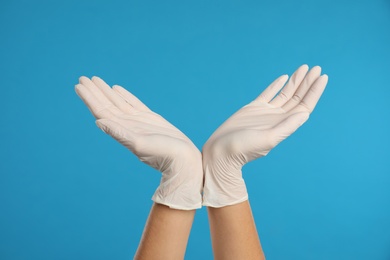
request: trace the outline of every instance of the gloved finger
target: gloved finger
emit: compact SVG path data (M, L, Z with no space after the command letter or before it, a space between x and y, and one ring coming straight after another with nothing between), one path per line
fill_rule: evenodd
M79 82L87 88L93 96L96 102L94 103L98 103L100 104L100 108L109 109L114 115L118 115L122 113L121 112L117 107L116 110L114 105L103 93L90 79L84 76L79 77Z
M302 107L310 112L312 112L314 109L324 90L327 84L328 80L328 76L325 74L321 76L315 81L298 106L302 106Z
M291 115L274 127L273 128L273 137L274 139L273 142L275 146L293 133L303 124L308 120L310 113L308 112L300 112Z
M279 77L266 88L255 100L261 102L265 102L267 103L271 101L274 97L282 88L287 81L288 79L288 75L283 75Z
M162 118L153 118L153 119L141 117L132 117L131 120L134 124L138 130L136 131L140 130L140 133L147 134L157 134L162 135L173 136L179 139L183 139L183 137L186 137L183 133L174 126Z
M278 107L282 106L287 102L288 102L295 92L298 87L301 83L308 71L308 67L305 63L305 65L300 66L294 73L286 85L281 91L270 103L272 105L276 107Z
M134 109L130 104L123 100L123 98L116 92L104 81L100 78L96 76L94 76L93 78L92 76L92 81L103 93L113 104L125 113L132 114L134 111Z
M315 66L309 71L297 90L296 91L291 99L285 104L281 107L286 111L289 111L300 103L303 98L316 80L320 77L321 73L321 69L319 66Z
M133 151L134 147L134 142L135 138L134 135L119 122L108 119L100 119L95 121L96 124L102 131L111 136L120 143L132 151Z
M122 87L118 85L114 85L113 88L113 90L117 92L122 98L132 106L138 110L141 111L151 111L148 107L135 96Z
M111 111L116 109L108 109L110 105L104 104L103 104L97 100L97 99L89 89L85 86L81 84L77 84L75 87L75 90L78 95L83 101L87 106L95 118L110 118L115 116L115 112Z

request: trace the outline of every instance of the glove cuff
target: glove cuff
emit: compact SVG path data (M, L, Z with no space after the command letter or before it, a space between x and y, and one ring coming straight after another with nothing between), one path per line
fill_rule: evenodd
M201 208L202 204L202 195L201 195L203 183L203 173L201 164L195 164L190 166L185 169L169 169L163 172L161 181L152 198L152 200L156 203L162 204L174 209L185 210L192 210Z
M244 179L242 177L241 169L234 172L229 172L229 174L223 173L214 172L207 167L205 170L205 179L203 195L203 206L213 207L217 208L236 204L248 200L248 195Z

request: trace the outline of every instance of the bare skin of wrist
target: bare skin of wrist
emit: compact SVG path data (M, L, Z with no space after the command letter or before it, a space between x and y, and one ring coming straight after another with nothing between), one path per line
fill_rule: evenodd
M237 260L241 259L250 260L265 260L264 252L263 254L249 202L248 200L241 203L229 206L218 208L208 207L208 212L214 257L217 260Z
M195 213L195 210L182 210L172 209L165 205L154 203L148 218L138 249L134 258L136 260L159 260L164 259L175 260L184 259L187 244Z

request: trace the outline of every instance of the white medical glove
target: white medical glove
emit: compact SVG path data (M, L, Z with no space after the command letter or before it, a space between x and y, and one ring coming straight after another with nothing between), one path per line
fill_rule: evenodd
M201 193L203 182L202 160L200 152L189 138L162 117L152 111L137 98L120 86L109 87L102 79L95 77L91 79L82 76L74 89L87 106L95 117L97 126L131 151L143 162L149 165L162 173L162 177L160 185L155 192L152 198L156 203L163 204L175 209L188 210L200 208L202 203Z
M248 199L246 187L241 170L244 164L268 154L271 149L298 129L309 117L325 88L328 78L326 74L321 76L321 68L317 66L308 71L308 65L303 65L294 73L286 85L288 76L284 75L278 78L253 101L236 112L215 131L203 147L203 166L205 177L203 196L203 206L220 207L239 203Z

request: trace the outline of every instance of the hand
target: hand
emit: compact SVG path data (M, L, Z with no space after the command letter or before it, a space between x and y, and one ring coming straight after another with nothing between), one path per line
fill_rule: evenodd
M177 209L193 209L201 207L201 193L203 177L201 154L194 144L180 131L162 117L152 111L137 98L122 87L118 86L109 87L102 79L97 77L89 78L82 76L75 88L78 95L88 107L97 120L97 126L135 154L139 159L162 173L162 180L152 199L156 202Z
M246 200L248 197L241 171L242 166L248 162L266 155L278 144L298 129L309 117L325 88L328 79L327 75L321 75L321 68L317 66L308 71L308 66L303 64L293 75L286 85L288 76L284 75L275 80L263 93L250 103L242 108L233 115L216 130L203 147L203 166L205 174L204 197L204 206L220 207L235 204Z

